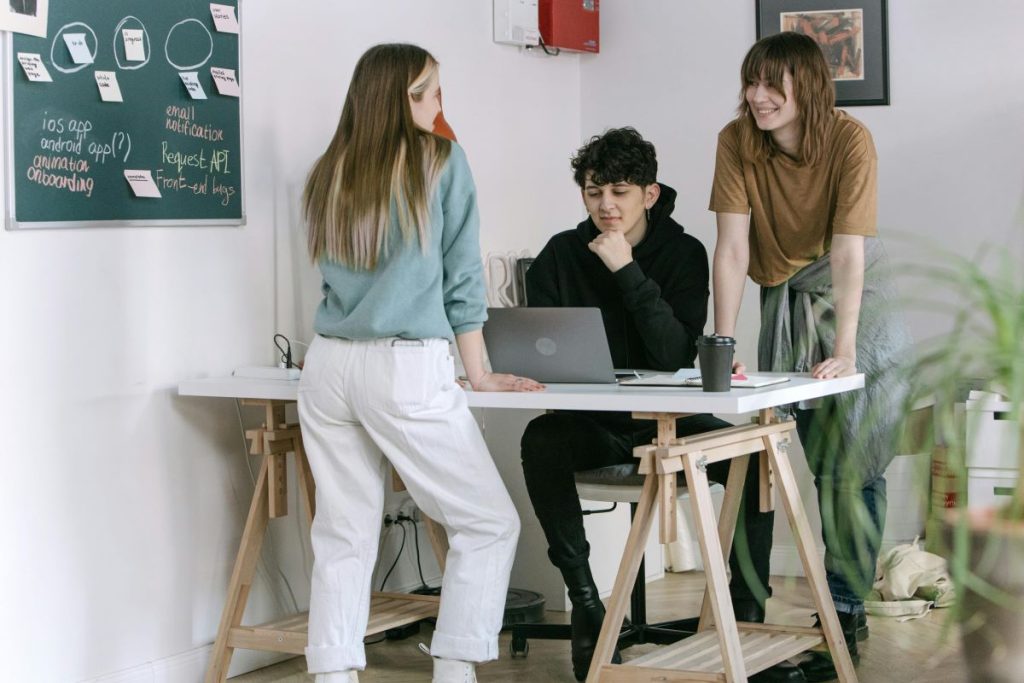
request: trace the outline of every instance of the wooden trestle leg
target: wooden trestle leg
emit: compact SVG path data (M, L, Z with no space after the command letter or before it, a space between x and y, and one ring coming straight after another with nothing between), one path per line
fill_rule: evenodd
M260 468L227 592L227 596L204 683L224 683L235 647L301 654L308 641L308 613L289 615L266 624L245 627L241 624L269 520L288 514L286 453L294 453L300 503L311 523L315 515L315 482L303 446L299 426L285 422L286 400L242 400L243 405L257 405L266 409L266 419L261 428L246 430L246 436L251 442L249 453L261 458ZM378 633L438 615L439 597L378 592L372 594L368 634ZM447 545L442 528L431 520L424 518L442 569Z
M771 410L761 410L758 423L726 428L681 439L674 438L675 420L683 415L662 413L635 413L634 418L658 420L658 437L654 445L633 449L646 476L586 683L632 683L700 681L735 683L825 641L833 656L841 683L856 683L857 679L838 621L799 492L787 455L781 450L795 428L793 422L774 422ZM820 629L766 624L737 624L732 606L726 570L751 453L761 474L760 510L773 509L774 475L777 482L822 625ZM657 508L660 504L661 540L667 543L675 539L675 484L678 471L684 470L707 581L698 634L621 665L611 664L617 638ZM710 463L732 460L720 520L716 523L706 469Z
M246 521L227 592L227 596L205 679L206 683L221 683L225 681L234 648L228 645L228 639L231 629L240 625L247 601L269 518L268 470L269 466L268 456L264 455L256 483L254 494Z
M828 588L823 563L819 560L810 525L801 501L798 486L787 455L781 452L778 434L764 438L767 452L779 480L781 496L811 591L813 601L821 622L821 628L834 662L840 683L856 683L857 677Z

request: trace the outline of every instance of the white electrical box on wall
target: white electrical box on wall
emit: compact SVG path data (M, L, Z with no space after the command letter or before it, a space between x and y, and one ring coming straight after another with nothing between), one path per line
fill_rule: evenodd
M540 38L538 0L493 0L493 15L494 31L493 38L496 43L524 46L538 46Z

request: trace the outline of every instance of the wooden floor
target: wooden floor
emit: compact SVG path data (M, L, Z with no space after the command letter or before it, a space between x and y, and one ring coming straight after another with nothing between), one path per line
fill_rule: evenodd
M960 683L967 680L960 654L958 632L946 626L946 612L938 610L921 619L900 623L891 618L869 617L870 638L860 643L861 661L857 671L861 683ZM531 640L529 657L512 660L508 655L509 636L507 632L501 635L501 659L478 667L479 683L517 682L544 683L574 680L571 671L568 642ZM360 683L421 683L430 681L431 661L416 648L419 641L429 645L431 627L424 625L419 635L402 641L387 641L366 646L368 668L360 674ZM665 579L648 584L648 612L652 621L695 615L704 586L703 573L667 574ZM809 593L803 579L773 579L774 597L768 602L768 622L808 625L812 623ZM313 677L306 673L305 659L300 657L264 669L230 679L234 683L312 683ZM637 645L622 652L626 661L656 649L651 645ZM565 622L568 614L551 612L548 619Z

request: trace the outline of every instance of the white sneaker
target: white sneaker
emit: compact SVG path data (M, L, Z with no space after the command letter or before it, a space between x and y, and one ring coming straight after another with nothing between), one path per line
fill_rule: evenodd
M315 674L315 683L358 683L358 678L356 670L349 669L349 670L321 673Z
M470 662L438 658L434 658L433 678L431 683L477 683L477 679L475 673L475 664Z
M475 663L471 662L433 657L433 674L432 683L477 683L475 672ZM426 654L430 654L429 650L422 642L418 648Z

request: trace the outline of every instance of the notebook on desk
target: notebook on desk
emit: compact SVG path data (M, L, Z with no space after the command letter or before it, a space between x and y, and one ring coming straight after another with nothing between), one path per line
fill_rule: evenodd
M621 386L648 386L701 387L702 383L698 369L682 369L673 374L658 374L639 378L619 380ZM787 382L791 379L787 376L769 375L756 375L734 374L731 381L731 388L757 388Z
M548 308L488 308L488 317L483 332L492 368L496 372L509 373L531 378L544 383L614 383L616 378L601 314L598 308L552 307Z

